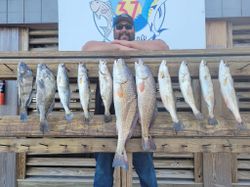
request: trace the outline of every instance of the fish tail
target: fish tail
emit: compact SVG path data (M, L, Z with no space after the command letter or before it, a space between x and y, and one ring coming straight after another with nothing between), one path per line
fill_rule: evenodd
M246 130L247 128L247 127L243 121L239 122L237 124L237 129L242 130Z
M40 121L40 131L44 133L48 132L49 131L49 127L48 122L45 118L44 120Z
M213 125L213 126L218 124L218 122L215 117L209 117L208 120L209 125Z
M112 116L110 115L104 115L104 122L107 123L112 121Z
M200 113L198 110L198 112L194 114L196 119L199 120L203 120L204 118L205 117L201 114L203 113Z
M87 112L88 113L84 113L84 120L86 124L89 124L90 120L90 114Z
M66 122L71 122L73 118L73 116L74 116L72 112L65 114L65 119L68 121Z
M25 110L21 112L20 113L20 119L22 122L26 122L28 119L27 111Z
M176 132L181 131L184 129L184 126L182 122L180 121L176 122L174 122L173 125L173 127Z
M120 154L116 153L113 160L112 167L121 167L125 169L126 170L128 170L128 162L126 153L124 150L124 154Z
M142 146L144 151L155 151L156 150L156 146L152 138L150 137L146 138L143 138L142 141Z

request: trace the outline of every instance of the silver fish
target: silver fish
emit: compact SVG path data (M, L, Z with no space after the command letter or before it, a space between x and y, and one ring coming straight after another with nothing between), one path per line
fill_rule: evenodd
M203 116L199 110L197 108L195 104L195 102L192 88L191 83L191 78L187 63L184 60L181 64L179 71L179 81L180 87L182 94L184 97L185 101L191 108L197 120L203 120Z
M208 122L210 125L214 125L218 124L218 122L215 117L214 114L214 109L215 101L213 85L211 77L207 64L205 60L202 60L199 67L199 76L202 93L204 99L207 105L208 109L208 116L209 114Z
M137 104L136 91L135 82L133 76L128 67L125 63L123 59L119 59L114 62L113 69L113 95L115 111L116 119L116 127L118 134L118 139L116 151L115 156L113 162L113 167L121 167L127 170L128 168L128 162L125 147L126 140L131 137L132 131L138 120Z
M24 122L25 121L27 121L28 117L27 112L27 108L29 105L31 101L32 97L33 82L34 82L33 74L31 70L28 66L28 65L23 62L21 62L18 64L18 68L17 70L18 74L17 81L18 92L19 100L20 120Z
M144 62L140 58L137 63L136 61L135 64L136 81L137 93L138 101L139 117L141 125L142 141L142 146L144 151L153 151L157 148L154 142L149 133L150 126L151 128L157 115L156 96L156 87L154 78L152 73L148 66L144 64Z
M37 104L36 102L38 113L39 111L40 117L40 130L43 132L47 132L49 131L49 127L47 119L49 112L53 111L55 97L56 89L56 81L52 71L44 64L38 64L37 71L36 84L37 88L36 97Z
M88 75L87 70L85 64L79 64L78 69L78 86L79 90L80 100L84 113L84 118L87 123L90 121L89 107L90 99L90 91Z
M218 75L220 86L221 92L226 105L231 111L233 114L238 124L238 128L246 128L244 124L240 115L238 103L234 87L234 82L230 72L229 65L227 64L222 60L220 61L219 72L219 77Z
M102 31L101 33L106 41L111 33L113 27L112 26L113 15L111 5L108 1L104 2L106 1L96 0L92 0L90 3L90 7L93 13L95 22L98 23L95 25L99 25L96 27L99 27L98 30Z
M110 112L110 108L112 101L112 96L113 98L112 91L113 93L112 83L112 79L111 75L107 66L107 61L105 60L100 60L99 63L99 69L98 73L99 75L99 79L100 93L102 100L104 104L105 109L104 120L106 122L110 122L112 119Z
M69 80L67 72L67 70L64 64L60 64L58 65L57 80L57 87L60 100L61 103L65 111L65 119L69 122L71 122L73 117L73 113L71 112L69 107L71 91L70 93L70 87Z
M174 95L172 86L171 79L166 62L167 61L163 60L159 68L158 77L159 88L161 99L166 109L170 114L173 122L173 128L177 131L183 130L184 127L182 123L179 119L177 115L176 109L176 105Z

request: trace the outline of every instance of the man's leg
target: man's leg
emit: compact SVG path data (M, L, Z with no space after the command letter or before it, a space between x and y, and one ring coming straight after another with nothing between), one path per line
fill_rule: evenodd
M114 153L95 153L96 164L96 168L94 180L94 187L112 187L113 185L113 174L114 168L112 167L112 163L114 155Z
M138 174L140 181L141 187L157 187L157 182L156 175L153 162L153 154L148 152L136 152L138 153L133 153L133 164L137 174Z

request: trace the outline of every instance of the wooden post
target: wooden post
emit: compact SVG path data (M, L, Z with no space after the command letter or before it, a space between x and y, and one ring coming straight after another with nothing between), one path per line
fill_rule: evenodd
M203 168L203 154L201 153L194 153L194 174L195 182L197 183L201 183L203 179L203 172L202 174Z
M217 187L219 186L232 187L232 182L231 163L231 154L229 153L203 153L203 169L204 183L204 187Z
M12 171L16 171L16 165L15 163L16 159L16 155L12 153L1 153L0 156L0 161L1 165L0 170L0 186L3 187L16 187L16 173Z
M121 168L115 168L114 175L114 187L121 187Z
M21 152L23 153L17 153L17 157L16 160L17 158L16 165L16 178L19 179L25 179L26 173L26 152Z
M120 187L132 187L132 182L133 168L132 161L133 157L132 159L132 154L131 152L127 152L128 161L129 167L128 171L124 171L126 170L122 169L122 186Z
M231 160L232 168L232 182L234 183L238 183L238 158L237 160L238 154L234 154L236 153L232 154Z

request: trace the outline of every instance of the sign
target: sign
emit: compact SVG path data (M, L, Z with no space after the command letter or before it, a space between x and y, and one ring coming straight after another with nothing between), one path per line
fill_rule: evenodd
M75 51L80 50L84 43L90 40L106 41L108 42L113 40L113 18L117 15L124 13L126 13L133 17L136 34L136 40L145 40L162 39L169 45L171 49L184 49L205 48L205 9L203 0L122 0L74 0L70 1L66 0L59 0L59 50L63 51L67 51L71 50Z

